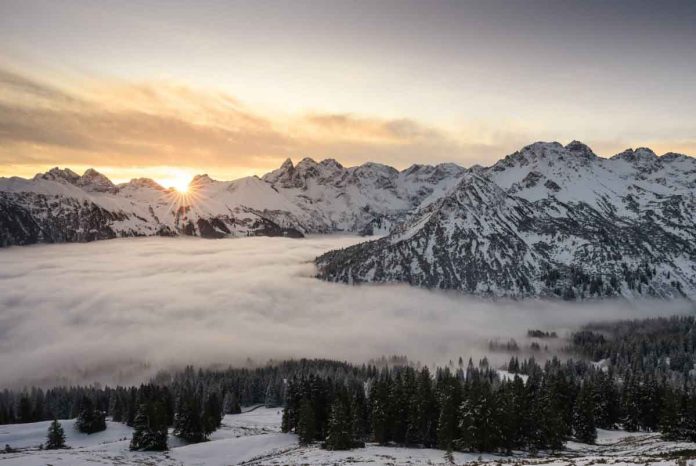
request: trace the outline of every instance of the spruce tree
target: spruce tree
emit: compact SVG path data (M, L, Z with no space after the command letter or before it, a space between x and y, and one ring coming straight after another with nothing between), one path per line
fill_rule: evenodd
M390 439L390 416L388 382L386 376L375 382L370 391L371 417L371 423L374 441L382 445L387 444Z
M27 395L23 395L20 399L19 408L18 418L18 422L23 423L29 423L33 421L33 412L30 399Z
M90 434L106 430L105 413L96 409L92 400L87 397L83 397L81 404L81 409L75 423L76 429L82 433Z
M214 391L208 395L204 406L203 421L204 431L206 438L220 426L222 421L222 406L218 396Z
M411 408L415 411L415 419L413 424L417 430L417 439L426 447L433 447L436 443L436 430L438 418L437 413L437 401L433 389L433 382L428 368L424 367L418 375L415 407Z
M65 436L64 431L60 423L55 418L50 425L48 431L47 440L45 448L50 450L66 448L65 441Z
M640 388L633 376L630 376L624 388L622 401L623 417L623 425L624 429L630 432L638 431L640 426L640 398L641 400Z
M316 416L311 401L304 398L300 404L299 415L296 431L301 445L307 445L311 443L315 440L317 431L316 426Z
M681 427L680 429L682 437L687 440L692 442L696 441L696 397L693 392L684 395L684 399L682 406Z
M437 433L438 447L445 450L452 449L459 432L459 408L461 401L461 389L458 381L446 371L439 390L440 394L440 413L438 421Z
M352 436L352 421L349 410L347 409L346 404L342 399L338 398L332 405L324 447L329 450L346 450L354 447L354 440Z
M167 441L168 431L166 419L167 417L164 409L160 401L149 401L140 405L137 411L134 422L134 430L130 445L130 450L141 451L162 451L167 450Z
M223 399L223 414L237 414L241 413L241 408L237 397L235 393L230 391L226 393Z
M193 394L191 390L188 390L181 395L174 423L174 435L188 442L195 443L205 441L207 436L201 413L201 407L198 397Z
M583 385L580 391L574 407L573 420L573 432L576 439L583 443L592 444L595 442L597 435L595 421L595 411L593 395L594 389L587 380Z
M681 439L680 406L680 400L678 394L673 390L669 388L665 390L663 397L660 424L660 430L664 439L672 441Z

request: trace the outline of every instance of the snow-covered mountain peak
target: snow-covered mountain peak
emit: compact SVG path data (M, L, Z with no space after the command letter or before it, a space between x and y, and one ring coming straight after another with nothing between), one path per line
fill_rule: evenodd
M120 188L126 188L135 189L146 188L155 190L160 191L165 191L167 190L155 181L149 178L141 177L139 178L135 178L126 183L119 185Z
M650 148L641 147L634 150L630 148L618 154L614 155L611 159L616 160L622 160L633 163L641 164L643 165L648 164L652 164L658 161L658 157Z
M344 166L334 159L332 158L322 160L319 164L322 166L335 171L344 169Z
M696 158L669 156L670 162L661 164L651 151L640 148L620 158L606 159L596 156L585 146L574 142L565 147L555 143L538 143L526 147L492 166L466 172L457 185L434 202L419 209L382 239L327 253L316 260L320 278L351 283L370 282L403 282L433 288L453 289L485 296L554 296L569 299L621 296L633 299L641 296L696 299L696 197ZM643 163L658 161L656 170L644 170ZM422 167L411 167L401 174L419 173Z
M58 167L54 167L45 173L42 173L35 175L34 180L42 179L47 180L63 182L67 182L71 184L75 184L80 177L77 173L68 168L62 169Z
M275 185L276 184L284 188L306 188L306 183L307 179L321 176L320 166L316 161L308 157L304 157L297 165L293 165L292 160L288 158L279 168L263 176L262 179Z
M270 183L277 183L284 184L288 183L291 179L295 171L295 168L291 158L287 158L278 169L276 169L264 175L263 175L262 179Z
M92 168L85 170L83 175L76 180L74 184L87 191L102 192L107 192L114 191L116 188L112 181L104 175Z
M594 159L598 156L593 152L591 148L585 144L577 140L573 140L573 141L565 146L565 149L577 157L581 157L587 159Z
M207 174L203 174L199 175L195 175L192 179L190 183L190 186L196 187L218 182L218 181L213 179Z

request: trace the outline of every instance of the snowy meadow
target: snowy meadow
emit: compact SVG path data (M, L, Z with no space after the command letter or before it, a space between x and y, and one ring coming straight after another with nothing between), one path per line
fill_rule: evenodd
M3 387L72 382L130 383L140 381L161 369L192 364L197 366L264 363L271 358L325 357L360 362L384 355L400 354L427 364L441 364L453 358L485 355L490 339L523 338L528 328L538 328L564 331L593 320L641 317L689 312L693 305L671 302L633 304L619 301L573 304L544 301L489 301L472 299L456 293L432 291L400 285L374 286L350 286L323 282L314 278L313 259L323 252L361 242L364 238L345 236L317 236L304 239L264 238L209 240L194 238L154 238L122 239L83 244L41 245L0 250L0 379Z

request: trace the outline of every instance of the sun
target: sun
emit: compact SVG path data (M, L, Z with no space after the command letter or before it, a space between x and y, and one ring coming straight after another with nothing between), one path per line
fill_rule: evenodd
M191 176L185 173L176 173L171 176L161 180L160 184L165 187L172 188L180 194L187 194L190 190L190 186Z
M178 193L182 194L186 194L189 190L189 180L183 179L179 180L176 180L173 184L172 182L172 186Z

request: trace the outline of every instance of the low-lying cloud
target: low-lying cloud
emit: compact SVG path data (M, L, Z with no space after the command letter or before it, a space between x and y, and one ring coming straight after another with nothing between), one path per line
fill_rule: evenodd
M325 357L361 362L380 355L401 354L424 363L442 363L459 355L479 357L491 338L523 337L528 328L567 330L590 320L639 317L687 312L692 306L682 303L645 303L639 306L617 301L579 304L540 301L482 301L455 294L400 286L348 286L315 280L312 259L328 249L346 246L362 240L354 237L323 236L297 240L277 238L251 238L210 241L193 238L122 239L85 244L43 245L0 250L0 387L15 387L33 383L80 382L132 382L151 374L160 368L185 365L242 364L249 358L261 364L270 358Z

